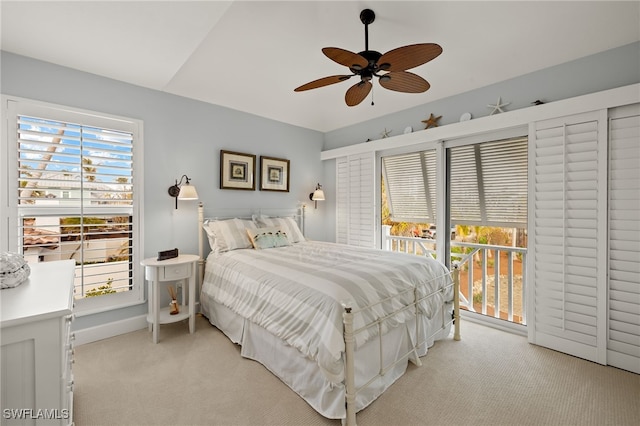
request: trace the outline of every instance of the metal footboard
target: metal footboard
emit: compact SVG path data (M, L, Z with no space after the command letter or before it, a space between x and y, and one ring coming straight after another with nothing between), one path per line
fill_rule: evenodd
M454 328L454 340L460 340L460 296L459 271L458 266L454 265L450 273L453 283L449 285L423 296L418 296L418 288L413 289L414 295L414 301L410 304L401 308L394 312L354 330L354 315L366 309L371 309L374 305L356 311L347 303L343 303L344 311L343 315L345 352L345 393L346 417L342 423L347 426L356 426L356 413L355 402L357 393L368 386L400 362L405 362L405 358L413 354L417 367L422 365L418 355L418 348L453 322ZM390 318L408 309L414 309L416 316L416 341L411 349L388 365L384 365L383 354L383 343L382 324ZM371 327L378 327L378 335L380 355L380 366L379 373L361 387L356 388L355 377L354 353L355 349L355 335ZM422 315L419 306L422 302L438 294L443 293L453 286L453 301L454 307L453 318L446 318L447 313L443 308L442 312L443 318L442 327L423 339L419 339L420 323L417 316ZM386 299L375 304L382 303L390 299ZM392 296L397 297L402 294Z

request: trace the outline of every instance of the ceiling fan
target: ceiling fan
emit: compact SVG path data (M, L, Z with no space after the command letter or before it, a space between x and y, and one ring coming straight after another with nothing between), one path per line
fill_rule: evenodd
M333 47L326 47L321 50L330 59L349 68L352 74L348 75L334 75L318 79L297 87L294 91L299 92L318 88L345 81L354 76L360 76L360 81L348 89L345 95L345 101L348 106L356 106L364 100L372 89L371 79L378 77L381 86L390 90L408 93L419 93L424 92L430 88L430 84L423 78L406 70L419 66L439 56L442 52L442 47L434 43L425 43L408 45L391 50L383 54L368 48L368 25L375 21L375 13L370 9L364 9L360 14L360 20L365 26L365 50L356 54L344 49Z

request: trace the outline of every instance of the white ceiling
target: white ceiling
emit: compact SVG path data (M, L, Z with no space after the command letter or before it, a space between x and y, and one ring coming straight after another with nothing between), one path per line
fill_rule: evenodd
M138 85L227 107L303 127L325 132L453 95L640 40L640 1L576 1L498 1L408 1L225 1L22 1L1 0L1 46L3 50ZM377 18L369 27L369 49L381 52L409 44L431 42L440 44L444 51L437 59L411 70L431 82L431 89L422 94L407 94L389 91L374 83L375 107L371 107L369 98L356 107L346 107L343 95L356 79L309 91L294 93L293 88L324 76L349 73L347 69L323 56L322 47L338 47L355 52L364 51L364 26L359 19L360 10L372 8Z

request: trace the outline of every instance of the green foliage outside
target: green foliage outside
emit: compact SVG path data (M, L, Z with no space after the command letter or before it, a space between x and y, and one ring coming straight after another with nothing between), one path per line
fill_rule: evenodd
M85 297L90 297L99 296L107 294L111 294L116 293L116 290L112 288L113 278L108 278L108 279L105 285L99 286L98 288L92 289L86 292Z

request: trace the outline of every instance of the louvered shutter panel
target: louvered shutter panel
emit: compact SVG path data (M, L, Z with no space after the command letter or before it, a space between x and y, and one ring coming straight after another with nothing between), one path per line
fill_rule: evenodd
M336 235L336 242L342 244L348 244L349 240L348 236L349 206L349 188L348 184L349 178L348 172L349 172L348 162L346 157L342 157L336 159Z
M609 323L607 363L640 374L640 105L636 105L619 108L610 113L609 139Z
M535 123L531 133L530 164L533 181L530 193L533 217L533 232L532 281L534 306L533 319L529 321L530 340L534 343L597 362L606 363L605 341L606 337L606 243L603 232L606 225L606 118L599 113L590 113L577 116Z
M376 233L374 200L375 188L375 167L374 154L370 153L350 156L336 160L337 204L337 223L336 228L337 232L336 241L347 244L365 247L376 247Z

